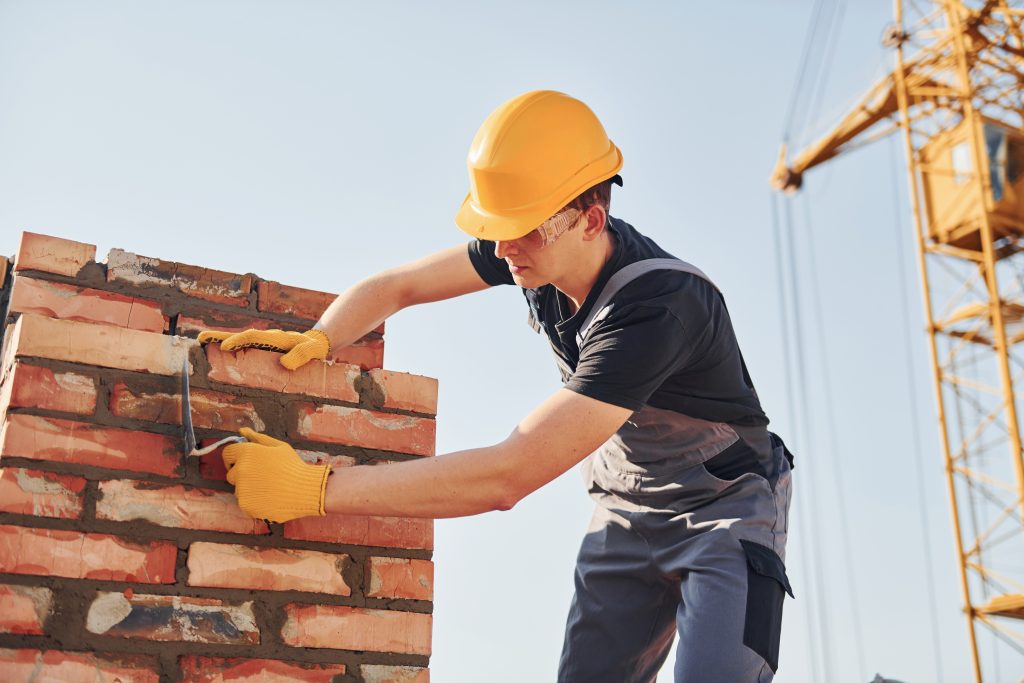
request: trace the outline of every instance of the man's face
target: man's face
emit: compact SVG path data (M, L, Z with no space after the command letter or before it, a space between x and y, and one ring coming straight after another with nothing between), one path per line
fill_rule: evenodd
M564 233L585 227L587 218L585 214L570 207L560 212L526 235L515 240L495 241L495 255L507 262L515 283L522 288L536 288L550 283L559 277L566 261L566 252L570 251L570 243L574 240L560 240Z

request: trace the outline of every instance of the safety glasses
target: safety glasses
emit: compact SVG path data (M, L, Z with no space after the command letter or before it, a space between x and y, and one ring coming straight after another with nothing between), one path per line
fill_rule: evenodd
M571 229L580 222L584 215L581 211L574 208L568 208L548 219L537 228L523 236L514 240L507 240L508 244L513 244L519 249L531 251L540 249L551 244L561 235Z

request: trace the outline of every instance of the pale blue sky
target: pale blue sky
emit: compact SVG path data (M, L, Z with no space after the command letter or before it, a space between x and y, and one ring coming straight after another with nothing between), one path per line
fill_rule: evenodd
M774 426L797 452L797 505L818 521L820 539L794 533L788 562L798 600L787 602L779 682L814 682L812 639L819 659L830 654L830 681L869 681L876 672L910 682L937 680L937 656L947 683L969 679L968 654L934 414L915 265L905 263L910 321L903 316L896 244L911 254L902 160L894 175L886 142L857 153L807 177L808 192L793 209L802 235L812 220L821 318L814 317L811 271L802 265L809 415L788 413L767 176L774 164L812 1L661 2L369 3L313 1L119 2L0 1L0 253L14 253L20 230L28 229L173 260L266 277L311 288L338 292L366 275L465 240L452 219L466 191L465 155L476 128L497 104L530 88L561 89L591 104L624 154L625 187L614 194L612 211L710 274L725 292L748 364ZM508 512L438 522L433 678L437 683L553 681L571 589L574 558L592 507L575 469ZM389 322L385 367L439 377L438 452L494 443L559 385L547 345L528 329L522 296L511 287L401 313ZM822 104L825 114L841 112L885 68L879 38L892 9L889 0L858 0L849 6ZM931 557L923 555L912 441L914 419L921 427ZM931 639L925 563L935 566L940 654ZM918 414L911 415L904 338L911 334ZM850 554L841 542L836 472L847 504ZM825 377L831 386L835 429L827 433ZM853 604L858 608L865 658L857 658ZM900 226L894 225L893 184L899 191ZM819 602L828 631L819 634ZM1017 664L1002 658L1003 676Z

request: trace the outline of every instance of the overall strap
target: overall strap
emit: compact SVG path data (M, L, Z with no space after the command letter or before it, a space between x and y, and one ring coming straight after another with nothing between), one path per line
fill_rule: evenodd
M578 348L582 349L583 343L591 328L606 317L611 311L610 303L612 298L625 286L640 276L655 270L674 270L688 273L698 276L713 286L717 288L707 275L696 266L676 258L653 258L639 261L630 264L617 271L607 282L594 303L589 314L584 320L576 336Z

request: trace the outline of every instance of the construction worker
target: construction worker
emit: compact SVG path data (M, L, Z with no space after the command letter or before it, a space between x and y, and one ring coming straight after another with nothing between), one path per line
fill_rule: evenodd
M326 513L441 518L511 509L520 500L580 462L596 509L579 553L558 682L653 682L679 632L675 681L733 683L771 681L777 667L783 597L790 590L783 563L790 492L791 458L780 440L771 433L741 355L722 296L701 271L673 257L630 225L608 214L611 186L621 182L622 156L593 112L583 103L557 91L532 91L504 103L484 121L468 154L470 189L455 221L474 241L368 278L341 294L308 333L251 330L235 334L203 332L200 342L221 341L223 350L257 347L282 351L281 363L291 370L353 343L400 309L508 284L521 287L529 308L531 325L550 340L565 385L524 418L504 441L493 445L409 462L337 469L304 463L287 443L244 429L248 442L226 447L223 456L241 508L253 517L279 521Z

